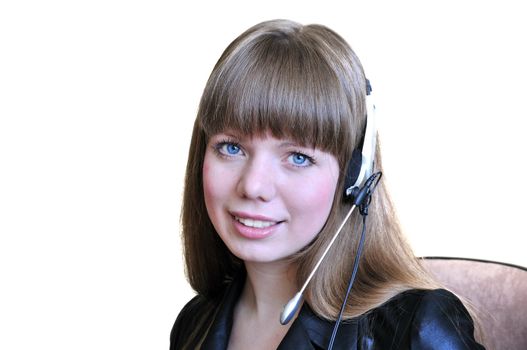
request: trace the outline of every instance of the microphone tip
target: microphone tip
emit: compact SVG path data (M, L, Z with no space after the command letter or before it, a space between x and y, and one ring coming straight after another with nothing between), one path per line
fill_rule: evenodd
M280 318L280 323L283 325L287 325L296 313L300 304L302 301L302 293L298 292L284 307L281 313Z

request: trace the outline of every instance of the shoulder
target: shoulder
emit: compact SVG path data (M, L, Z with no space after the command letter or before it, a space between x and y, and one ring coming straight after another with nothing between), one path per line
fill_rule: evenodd
M474 323L469 313L461 301L452 293L443 289L425 291L422 295L412 323L412 343L419 348L425 348L432 345L438 349L480 349L484 348L475 342L474 335Z
M470 321L470 325L473 323L469 313L458 297L451 292L444 289L438 289L434 290L422 290L417 292L418 296L413 296L416 300L418 306L415 313L414 322L422 322L445 318L452 321ZM411 292L407 294L412 294Z
M369 312L366 316L366 335L370 335L369 339L379 342L380 338L386 338L386 332L391 334L387 337L392 340L389 348L436 349L484 349L474 339L474 323L469 313L461 301L452 292L442 289L434 290L408 290L397 295L385 303Z
M193 338L195 334L203 333L203 329L209 326L208 325L207 321L215 309L215 304L209 299L201 295L197 295L186 304L180 312L172 328L170 335L170 350L185 348L189 346L188 342Z

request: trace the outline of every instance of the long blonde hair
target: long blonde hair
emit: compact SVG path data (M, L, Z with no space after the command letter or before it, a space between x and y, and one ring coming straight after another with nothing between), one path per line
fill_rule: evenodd
M310 245L291 258L298 266L298 283L303 283L350 206L342 200L344 174L353 149L359 147L365 124L365 77L360 61L350 47L338 34L321 25L302 25L284 19L259 23L242 34L227 47L214 68L204 90L194 126L187 167L182 215L183 237L187 276L192 287L201 294L215 299L223 290L225 281L234 277L243 267L243 263L228 250L216 233L208 217L204 202L202 170L206 145L210 136L227 129L251 136L269 132L276 137L288 137L302 144L313 146L333 154L338 160L341 173L331 212L323 229ZM423 270L404 239L385 185L382 180L373 196L369 212L364 250L346 316L351 317L365 312L403 290L413 288L431 288L436 286ZM332 320L338 313L351 271L359 239L360 217L356 212L346 225L338 243L334 246L305 292L306 301L319 316ZM377 144L376 169L382 171L379 148Z

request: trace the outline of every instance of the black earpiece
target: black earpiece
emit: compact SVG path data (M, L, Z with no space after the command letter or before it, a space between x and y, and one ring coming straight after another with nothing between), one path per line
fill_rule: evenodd
M344 196L346 200L354 201L358 195L361 188L367 180L373 174L374 166L376 143L376 136L377 134L375 124L375 107L371 96L372 89L369 80L366 79L366 110L367 114L366 119L366 125L363 138L360 149L357 148L353 150L351 159L348 163L345 179L345 191Z
M345 177L345 188L346 190L344 194L345 198L356 198L358 190L358 186L355 185L359 176L361 168L362 160L362 154L361 150L357 148L353 150L351 159L348 163L347 169Z

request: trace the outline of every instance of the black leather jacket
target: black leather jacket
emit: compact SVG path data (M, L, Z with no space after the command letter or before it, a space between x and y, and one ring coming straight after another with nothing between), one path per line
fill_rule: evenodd
M435 290L408 290L394 297L382 305L362 315L341 324L334 345L334 349L386 350L395 349L439 349L444 350L473 349L484 349L473 338L474 327L473 322L460 300L451 293L442 289ZM189 349L223 350L227 348L233 321L233 311L243 286L243 279L237 279L231 282L222 298L215 302L198 295L189 302L181 311L173 327L170 337L170 350ZM318 318L305 302L299 314L279 346L280 350L326 349L335 323Z

